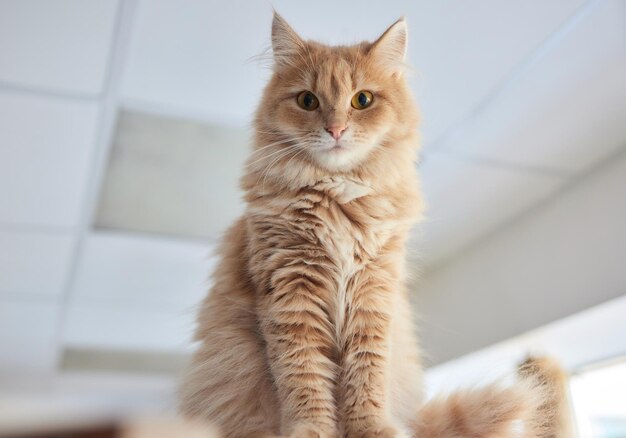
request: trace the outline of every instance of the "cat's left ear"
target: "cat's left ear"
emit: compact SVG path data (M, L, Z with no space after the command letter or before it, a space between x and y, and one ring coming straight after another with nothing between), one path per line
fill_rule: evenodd
M406 57L408 36L407 35L407 25L404 18L400 18L385 31L372 45L372 52L377 59L381 64L390 68L395 73L401 74L405 68L405 61Z
M300 53L300 51L304 49L305 45L304 41L299 36L279 14L274 11L272 26L272 47L273 55L276 66L288 65L291 57Z

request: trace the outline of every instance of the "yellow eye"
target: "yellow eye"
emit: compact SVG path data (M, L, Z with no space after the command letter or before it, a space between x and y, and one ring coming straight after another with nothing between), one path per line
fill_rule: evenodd
M364 91L360 91L353 96L351 102L352 107L360 110L369 107L373 101L373 94L369 91L362 90Z
M298 105L303 109L308 111L312 111L318 108L319 102L317 98L314 94L309 91L303 91L298 95L297 100Z

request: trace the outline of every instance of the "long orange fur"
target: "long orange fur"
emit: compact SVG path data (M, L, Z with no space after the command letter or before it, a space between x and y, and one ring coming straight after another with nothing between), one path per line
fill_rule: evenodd
M405 244L410 227L421 217L423 206L416 170L418 115L403 72L407 38L405 21L397 21L376 42L334 47L303 40L276 14L272 26L274 69L256 112L254 149L248 161L242 182L247 207L244 215L228 231L220 247L221 260L214 276L214 285L199 314L196 338L201 342L181 389L181 410L185 415L209 420L220 427L225 437L409 437L434 438L506 436L515 420L528 421L543 402L535 386L521 385L510 388L493 387L460 393L424 404L421 377L422 370L405 285ZM310 112L298 106L297 95L308 90L318 97L319 107ZM351 98L362 89L374 95L372 105L360 110L351 106ZM338 144L326 130L329 126L347 127Z

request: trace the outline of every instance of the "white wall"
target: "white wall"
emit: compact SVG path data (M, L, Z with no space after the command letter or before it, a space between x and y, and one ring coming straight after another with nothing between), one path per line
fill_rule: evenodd
M427 392L431 394L450 391L460 387L484 384L503 378L513 377L518 365L530 355L548 355L559 362L563 368L573 375L595 367L617 361L626 352L626 320L623 316L626 312L626 295L620 297L515 337L428 369L426 376Z
M433 363L440 363L551 322L626 293L626 152L621 152L555 197L506 226L438 269L426 275L417 287L416 298L424 347Z

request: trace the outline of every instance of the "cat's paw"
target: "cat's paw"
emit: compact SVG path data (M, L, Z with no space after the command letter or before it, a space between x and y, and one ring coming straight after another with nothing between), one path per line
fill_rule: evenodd
M380 425L368 429L359 437L364 438L411 438L407 434L400 430L392 426L388 425Z
M341 177L328 177L317 182L314 187L316 189L327 193L332 197L340 204L345 204L361 197L371 194L373 191L372 187L361 181L354 179L348 179Z
M299 425L294 428L288 436L288 438L334 438L335 434L328 432L323 431L310 425Z

